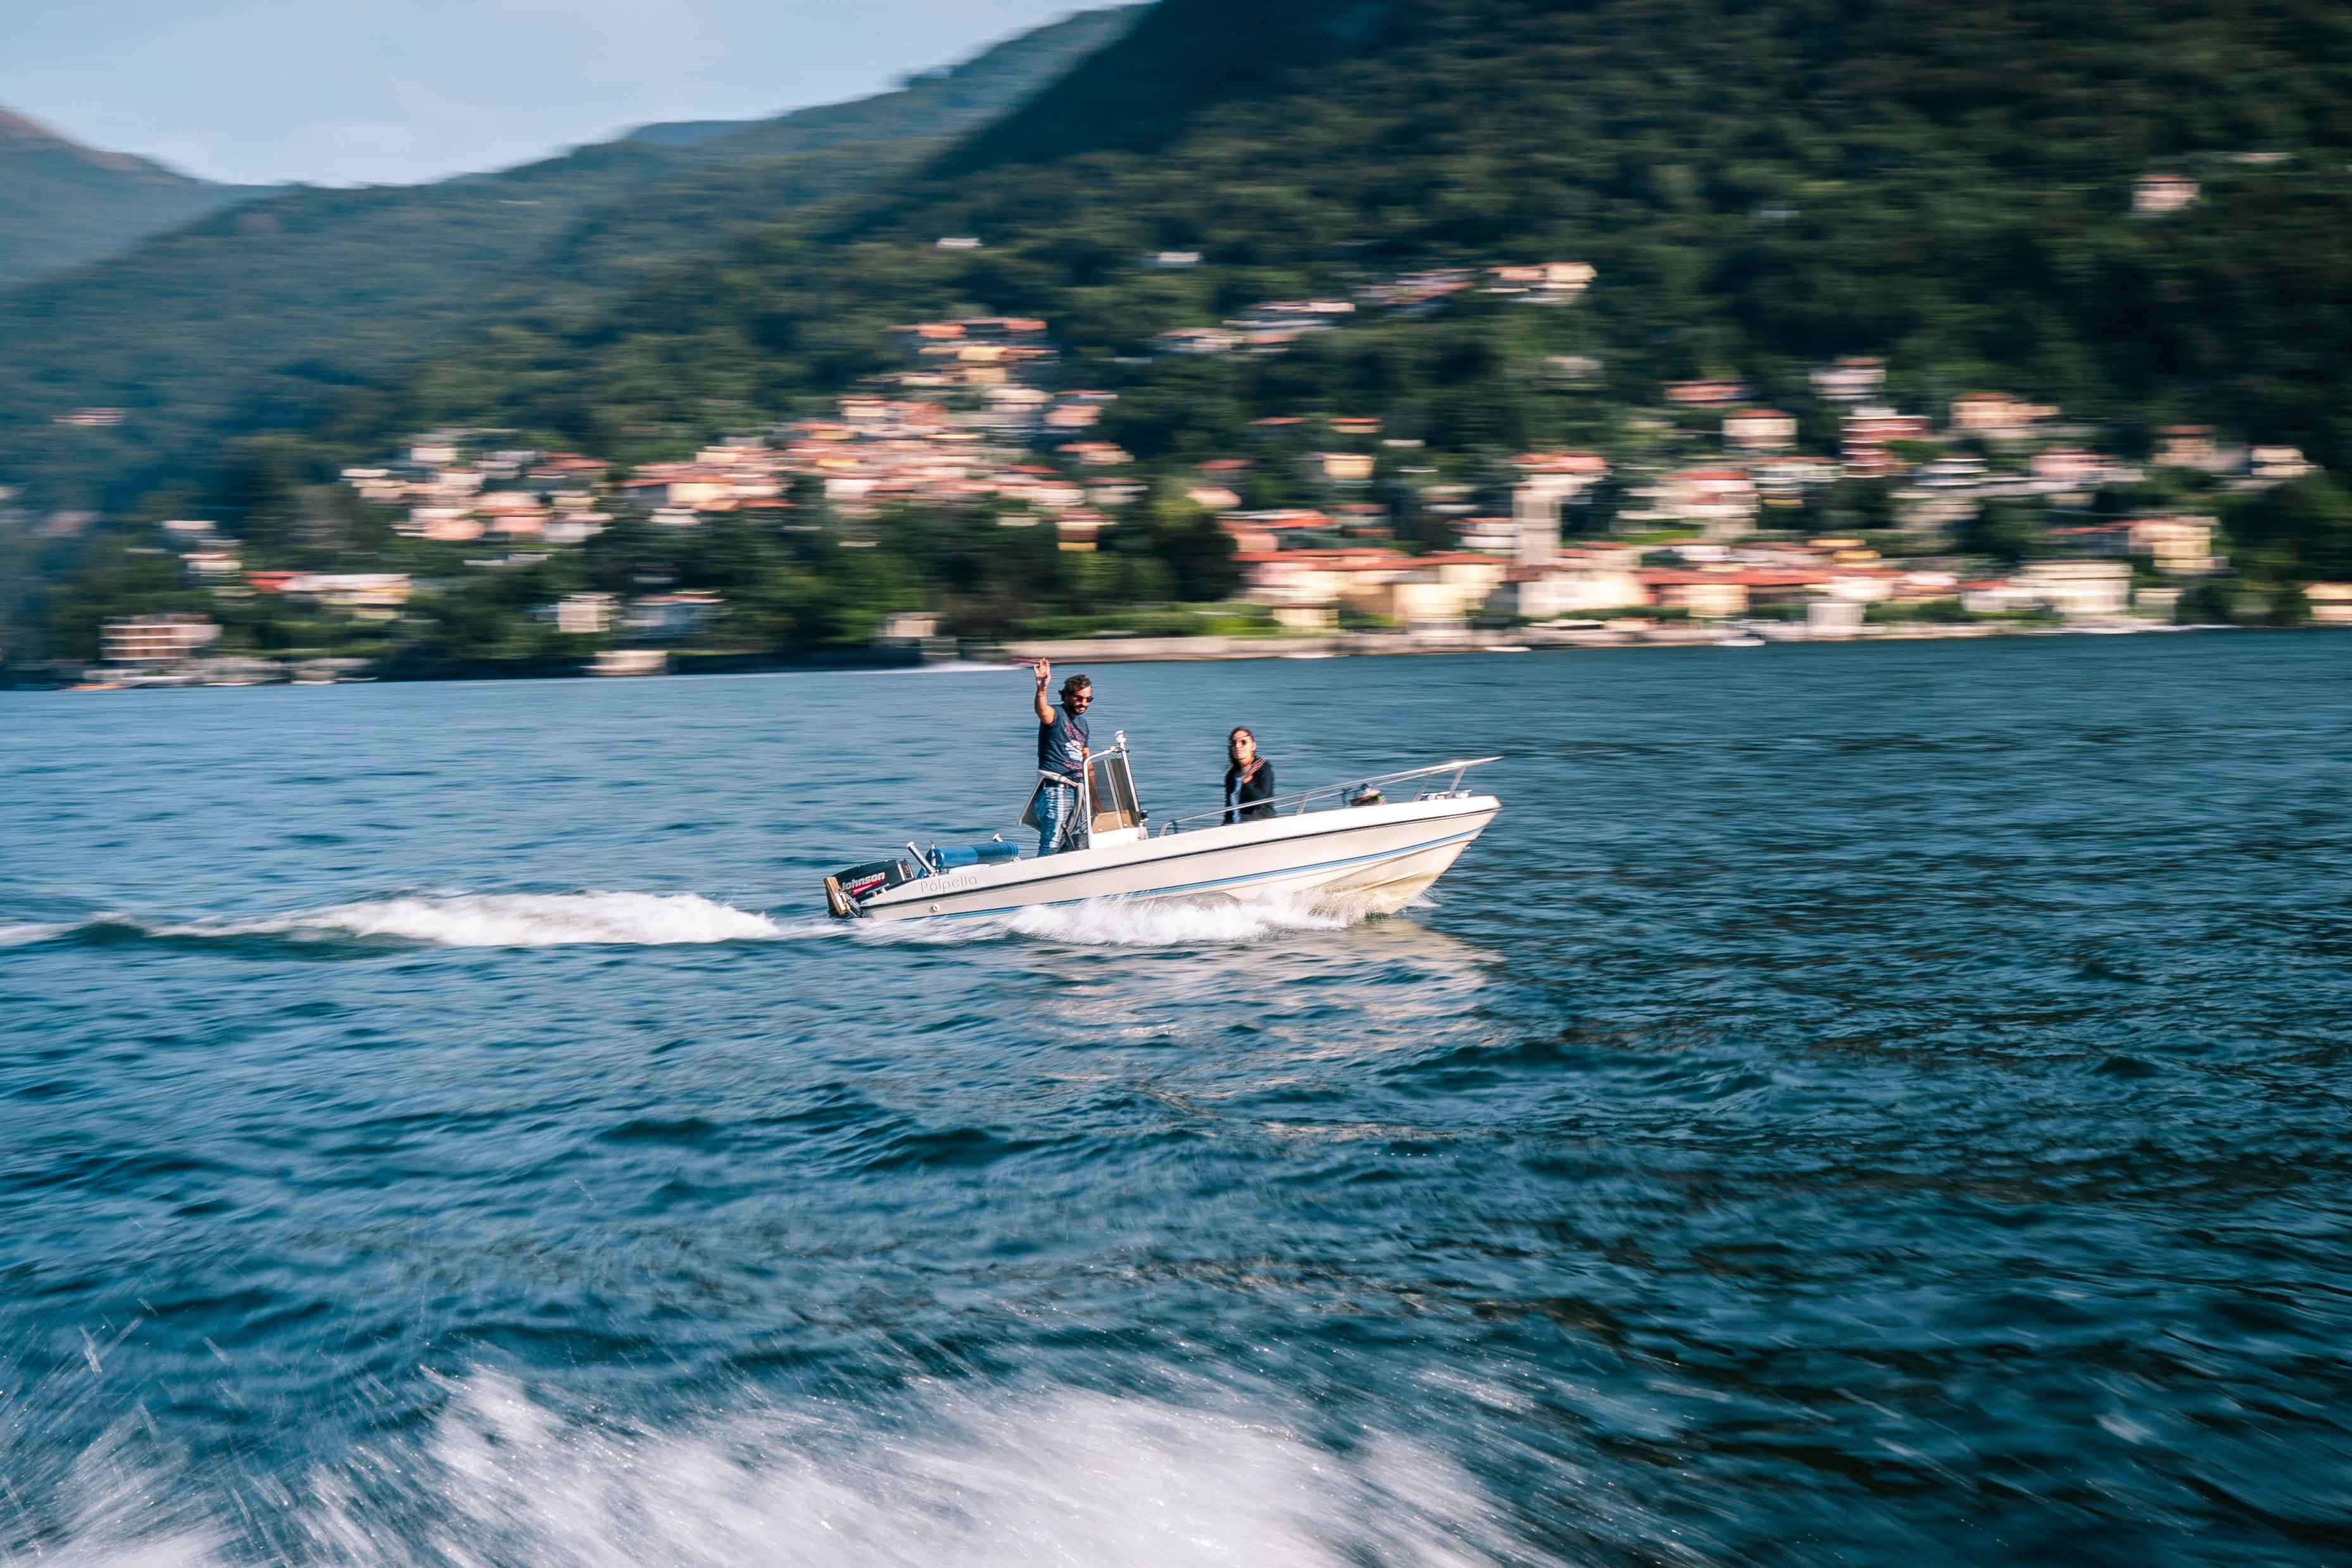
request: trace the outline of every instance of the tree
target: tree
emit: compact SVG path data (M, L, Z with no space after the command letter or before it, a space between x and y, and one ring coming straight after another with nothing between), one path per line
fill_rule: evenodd
M2039 552L2045 538L2040 508L2012 502L1994 501L1985 505L1959 528L1955 543L1963 553L1989 556L2011 565Z
M2314 474L2242 498L2226 511L2226 529L2233 546L2252 549L2277 577L2306 581L2352 580L2352 491L2332 476Z
M2208 578L2192 584L2182 592L2176 603L2174 619L2178 623L2190 625L2230 624L2235 620L2234 594L2228 581L2216 578Z
M1170 486L1164 486L1150 505L1147 527L1148 552L1165 564L1180 598L1193 601L1218 601L1230 596L1240 585L1241 573L1234 559L1234 541L1206 511Z
M1897 525L1892 486L1884 480L1843 478L1814 492L1808 499L1806 509L1807 528L1815 533L1844 534L1891 529Z

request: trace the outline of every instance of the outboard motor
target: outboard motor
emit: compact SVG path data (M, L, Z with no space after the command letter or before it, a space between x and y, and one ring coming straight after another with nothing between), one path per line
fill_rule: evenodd
M856 864L824 878L824 888L829 912L836 917L846 918L856 915L857 904L876 893L896 887L914 879L916 873L903 860L893 859Z

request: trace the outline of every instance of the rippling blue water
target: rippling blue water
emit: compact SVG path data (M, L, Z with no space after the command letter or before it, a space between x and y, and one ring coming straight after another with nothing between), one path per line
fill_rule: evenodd
M1024 680L960 673L0 697L0 1559L14 1563L1518 1563L2318 1562L2352 1547L2352 1171L2346 1075L2352 996L2352 641L2318 633L1098 669L1097 732L1125 727L1160 814L1213 803L1226 727L1250 723L1293 786L1381 764L1499 748L1503 815L1418 911L1384 922L1083 909L982 930L851 932L821 921L820 873L921 831L1002 827L1030 774Z

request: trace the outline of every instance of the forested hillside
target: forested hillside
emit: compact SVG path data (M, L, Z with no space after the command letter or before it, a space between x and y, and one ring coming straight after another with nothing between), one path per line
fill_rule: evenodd
M492 341L581 330L646 271L713 249L800 206L869 187L937 152L945 140L998 115L1133 22L1129 6L1082 13L872 99L792 113L769 121L704 126L687 138L643 134L509 171L410 188L301 190L219 214L100 266L0 295L0 478L51 507L118 507L152 490L202 479L230 438L257 431L306 428L359 387L384 384L471 327ZM120 425L58 427L54 416L83 405L121 409Z
M909 314L961 307L1037 314L1108 383L1139 388L1119 431L1147 455L1231 435L1238 420L1308 402L1392 416L1454 443L1536 441L1556 434L1529 371L1523 323L1438 322L1417 333L1339 334L1286 357L1145 371L1118 364L1160 330L1213 321L1245 303L1424 263L1574 256L1601 276L1574 325L1545 329L1601 356L1621 392L1697 374L1740 374L1769 392L1803 361L1844 351L1888 354L1902 388L1935 394L2000 383L2132 428L2193 414L2352 460L2352 16L2313 0L2219 10L2173 0L2131 8L2063 0L1954 9L1925 0L1538 4L1527 0L1392 0L1352 5L1164 0L1124 39L1015 114L876 199L760 232L723 256L660 273L588 329L506 334L427 378L432 413L520 421L585 443L659 425L683 438L830 390ZM2202 200L2160 220L2131 214L2133 180L2161 170L2200 180ZM1202 250L1204 265L1171 274L1139 263L1165 246ZM983 238L980 251L933 249L950 232Z
M121 252L145 236L262 193L259 188L220 184L188 177L143 158L85 148L22 116L0 109L0 288Z

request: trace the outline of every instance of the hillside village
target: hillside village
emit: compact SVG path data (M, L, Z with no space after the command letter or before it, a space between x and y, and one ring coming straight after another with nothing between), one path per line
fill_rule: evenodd
M2118 513L2111 499L2145 491L2152 471L2168 471L2210 498L2313 473L2294 447L2228 444L2204 426L2166 428L2145 463L2117 458L2058 408L1986 390L1922 411L1896 406L1881 359L1845 357L1811 370L1805 414L1762 405L1736 380L1670 382L1654 408L1626 411L1617 451L1529 450L1480 470L1439 458L1367 415L1317 412L1258 419L1243 448L1188 465L1146 466L1101 433L1118 394L1075 385L1045 319L1000 316L910 322L893 330L899 367L866 379L827 413L730 435L683 457L625 468L598 455L520 447L503 432L461 428L420 434L401 452L341 473L352 498L462 574L503 572L581 549L617 522L665 532L731 522L839 549L872 549L894 510L987 514L998 528L1049 530L1056 552L1084 555L1108 548L1142 508L1175 507L1213 520L1233 570L1222 651L1244 638L1345 638L1353 651L1459 646L1477 629L1521 643L1561 644L1969 634L2061 625L2132 630L2184 620L2184 591L2226 571L2210 506ZM1568 261L1421 270L1363 284L1346 297L1265 301L1218 324L1161 334L1161 355L1273 354L1365 317L1423 315L1474 290L1529 308L1573 305L1596 278L1591 266ZM635 674L668 668L673 649L729 649L724 593L654 581L638 593L578 591L530 608L587 669ZM250 561L210 522L182 519L160 529L193 584L216 595L279 601L330 620L392 623L446 586L446 571L293 571ZM216 622L184 611L106 623L98 683L350 675L360 662L222 655ZM1024 628L959 625L950 605L905 609L877 624L877 642L902 650L1022 636ZM1969 546L1992 507L2024 508L2045 520L2032 558L2000 566ZM2352 584L2313 583L2305 591L2314 622L2352 623ZM1824 530L1827 498L1859 483L1884 515ZM1561 353L1549 371L1570 385L1598 374L1597 361ZM1800 427L1835 432L1834 450L1804 451ZM1151 264L1180 268L1197 259L1178 252ZM1097 631L1135 617L1107 612Z

